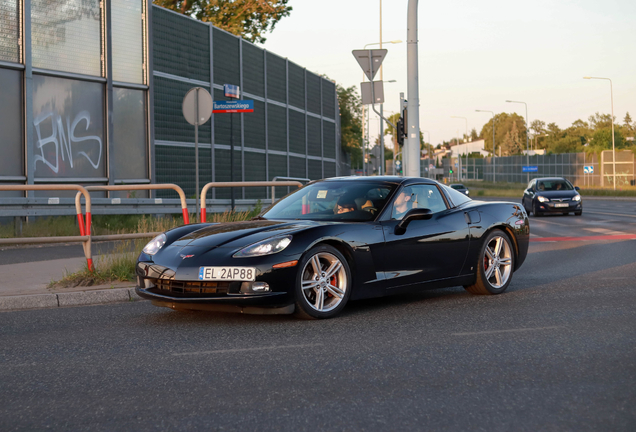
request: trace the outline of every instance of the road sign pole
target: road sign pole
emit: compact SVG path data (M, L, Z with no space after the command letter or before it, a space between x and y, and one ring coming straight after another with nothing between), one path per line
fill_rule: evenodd
M230 151L231 149L230 158L230 164L231 162L230 171L230 181L233 182L234 178L233 171L234 173L234 156L233 133L233 113L230 113ZM231 194L231 210L233 211L235 210L234 187L230 188Z
M199 222L199 179L198 140L198 125L200 120L199 115L199 90L197 87L195 94L195 119L196 117L195 126L195 181L196 217Z

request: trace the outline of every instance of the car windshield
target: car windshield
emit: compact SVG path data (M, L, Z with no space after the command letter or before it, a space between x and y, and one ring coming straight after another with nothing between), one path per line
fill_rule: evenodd
M570 190L574 190L573 186L566 180L560 179L556 179L554 180L547 180L539 181L537 187L537 191L549 191Z
M450 188L457 190L465 189L465 186L461 184L453 184L449 186L452 187Z
M346 181L325 181L311 184L285 197L261 216L267 219L290 219L336 221L369 221L375 219L376 215L384 208L395 186L390 184L366 181L362 182Z

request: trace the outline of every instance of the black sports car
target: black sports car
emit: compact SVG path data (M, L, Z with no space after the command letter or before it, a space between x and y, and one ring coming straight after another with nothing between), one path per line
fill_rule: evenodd
M221 310L268 314L296 312L302 318L329 318L339 313L349 300L383 296L415 290L460 286L475 294L500 294L509 286L514 271L520 267L527 255L529 235L528 217L523 208L515 203L473 201L461 193L430 179L394 177L337 177L313 182L285 197L251 221L216 224L193 224L172 229L150 241L140 256L136 268L138 279L137 293L157 305L178 309Z
M536 178L530 181L526 189L522 198L522 203L527 213L531 212L537 217L547 213L566 215L571 212L578 216L582 215L582 199L578 192L579 188L572 185L568 180L558 177L552 177L548 178Z

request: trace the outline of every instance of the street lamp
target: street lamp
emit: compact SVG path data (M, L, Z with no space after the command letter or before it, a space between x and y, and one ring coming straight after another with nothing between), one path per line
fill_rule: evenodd
M612 82L610 78L598 77L591 77L587 76L583 79L599 79L608 80L610 83L611 107L611 119L612 141L613 163L613 178L614 190L616 190L616 164L615 166L616 161L615 146L614 127L614 123L613 100L613 89Z
M400 40L391 40L393 41L378 42L370 43L365 45L363 49L367 49L368 46L375 45L380 45L380 49L382 48L382 44L397 44L403 42ZM363 104L363 131L365 131L365 127L364 123L365 119L365 112L366 110ZM383 74L382 69L382 64L380 67L380 80L382 81ZM363 159L366 152L366 146L364 146L364 138L363 140ZM380 106L380 111L381 117L383 114L383 103ZM382 130L383 126L382 117L380 120L380 129ZM383 162L380 166L380 174L383 172L382 168ZM365 82L365 75L363 71L363 76L362 81ZM394 81L388 81L391 82L396 82ZM383 139L382 144L383 146ZM366 176L366 169L365 174Z
M496 157L495 146L495 116L493 111L483 110L476 110L476 112L488 112L492 114L492 118L493 138L493 182L496 182L496 178L495 161Z
M465 131L466 138L468 137L467 118L459 116L451 116L451 118L464 119L466 128ZM468 175L468 148L466 148L466 157L467 173L467 177ZM460 166L460 168L460 177L462 170ZM461 155L459 158L461 163Z
M528 135L529 123L528 118L527 105L525 102L519 101L506 100L507 103L521 103L525 105L526 111L526 120L525 118L526 126L526 135L527 151L526 149L527 155L527 164L528 168L526 169L529 169L529 140ZM527 173L527 180L529 183L529 170Z

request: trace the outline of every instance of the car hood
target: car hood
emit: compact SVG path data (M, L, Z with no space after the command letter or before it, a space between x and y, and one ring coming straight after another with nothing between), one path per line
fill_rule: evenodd
M213 248L225 246L231 243L235 246L239 243L244 246L255 243L268 238L282 235L286 235L318 225L318 222L308 221L281 221L260 220L256 221L235 222L212 225L192 232L174 241L170 246L185 247L192 247L201 248L209 250Z
M543 196L550 199L559 198L571 198L579 194L576 190L565 190L563 191L539 191L538 190L537 195Z

